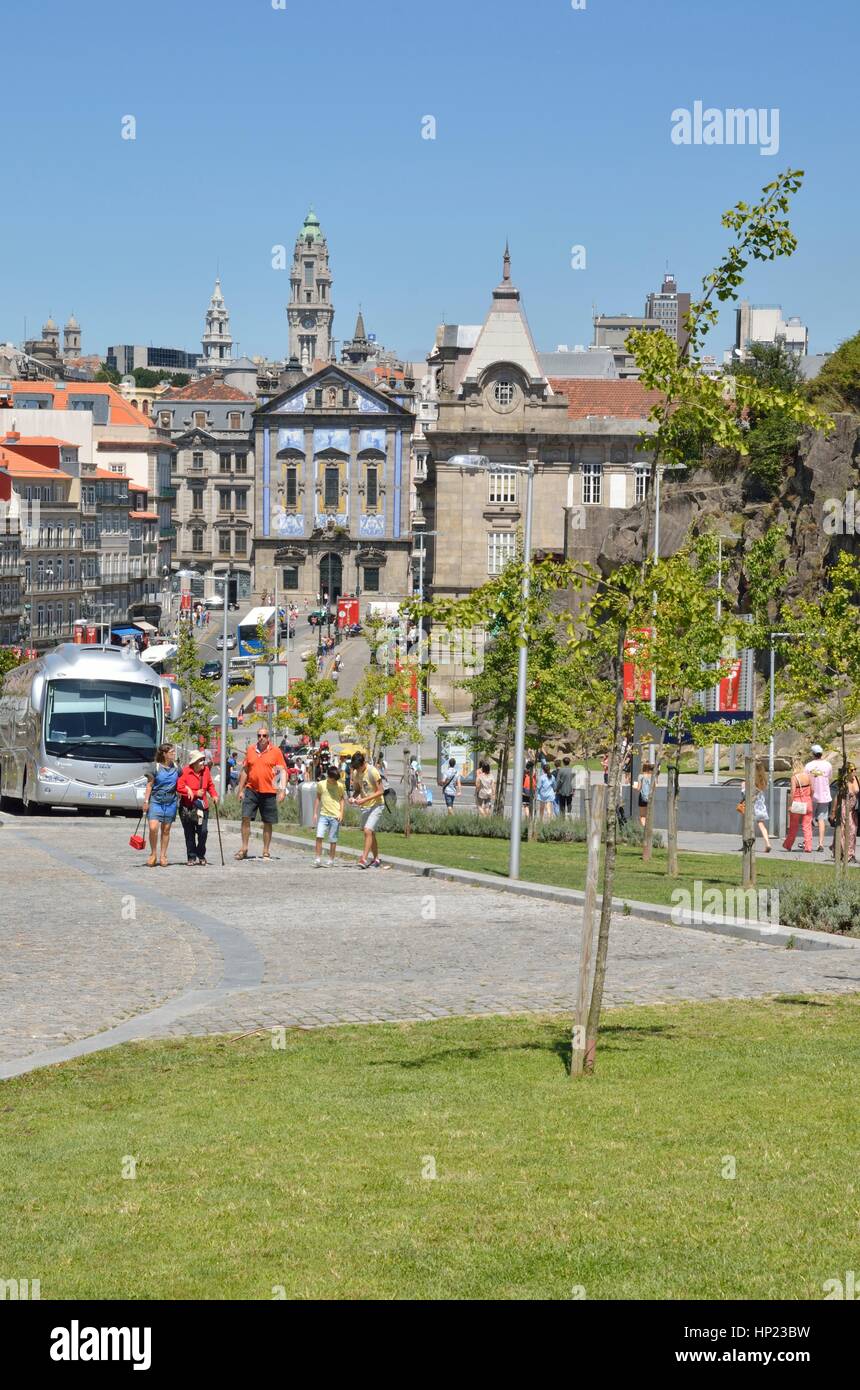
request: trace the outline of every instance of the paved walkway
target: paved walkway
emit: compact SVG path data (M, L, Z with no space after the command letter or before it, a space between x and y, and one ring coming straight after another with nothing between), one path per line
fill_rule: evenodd
M271 862L233 860L238 832L225 830L226 867L188 868L181 861L177 827L171 868L152 870L127 845L130 820L3 817L0 832L0 1078L68 1055L132 1038L241 1031L257 1028L538 1010L570 1010L578 967L579 917L570 909L481 888L431 881L397 871L362 873L346 861L332 869L314 869L310 853L279 845ZM619 916L615 922L607 987L608 1004L860 990L860 951L790 952ZM214 826L209 851L218 858Z

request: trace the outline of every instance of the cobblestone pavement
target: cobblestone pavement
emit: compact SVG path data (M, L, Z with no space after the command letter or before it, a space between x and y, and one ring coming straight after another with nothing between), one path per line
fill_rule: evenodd
M238 833L224 829L226 867L187 868L180 858L181 831L174 831L173 866L152 871L127 845L131 820L5 818L0 833L0 1076L51 1060L64 1043L86 1052L128 1038L239 1031L272 1026L316 1026L336 1022L428 1018L448 1015L570 1009L578 971L579 915L564 906L392 871L361 873L347 860L331 869L314 869L310 852L276 845L273 860L234 861ZM860 950L788 951L619 916L613 928L606 997L609 1004L860 990ZM218 852L213 825L209 854Z

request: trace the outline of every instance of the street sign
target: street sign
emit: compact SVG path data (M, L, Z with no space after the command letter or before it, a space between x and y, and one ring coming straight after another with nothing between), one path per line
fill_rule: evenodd
M261 697L267 700L271 698L285 698L288 693L288 669L287 665L267 664L257 664L254 668L254 692L257 697Z

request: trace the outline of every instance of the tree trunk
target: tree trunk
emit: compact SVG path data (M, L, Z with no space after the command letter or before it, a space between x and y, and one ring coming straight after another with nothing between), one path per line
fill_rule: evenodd
M744 888L755 887L756 879L754 800L756 795L755 784L755 758L748 754L745 758L745 780L743 826L743 878L742 883Z
M586 1028L584 1070L591 1075L595 1069L597 1040L605 981L612 907L612 898L617 850L617 809L622 763L622 736L624 711L623 690L623 668L626 625L622 623L619 628L616 656L613 742L608 773L609 783L605 816L605 850L601 909L593 984Z
M667 873L670 878L678 877L679 871L678 856L677 825L681 749L680 736L675 758L669 767L667 793Z
M655 747L654 769L651 775L652 780L650 800L647 806L642 849L642 862L650 862L652 855L655 806L657 782L661 764L661 756L663 749L663 742L661 738L661 743ZM641 758L640 760L640 786L641 782Z
M586 1054L586 1030L585 1025L594 931L594 912L596 904L600 853L600 835L605 814L606 792L607 788L602 784L596 788L594 817L588 840L585 900L583 905L579 984L571 1043L571 1077L582 1075Z
M508 776L511 737L508 729L500 754L495 799L493 809L494 815L504 815L505 798ZM516 804L516 796L512 808L512 814L518 811L520 807Z

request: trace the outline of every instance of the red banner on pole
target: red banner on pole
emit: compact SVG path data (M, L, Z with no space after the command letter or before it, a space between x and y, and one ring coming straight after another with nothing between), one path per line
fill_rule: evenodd
M637 660L637 655L642 645L641 638L651 639L651 629L642 629L631 633L625 641L624 651L625 659L623 666L623 697L625 701L651 701L652 675L650 670L645 670Z
M727 675L719 681L719 712L731 712L739 710L740 679L742 664L741 658L733 662Z

